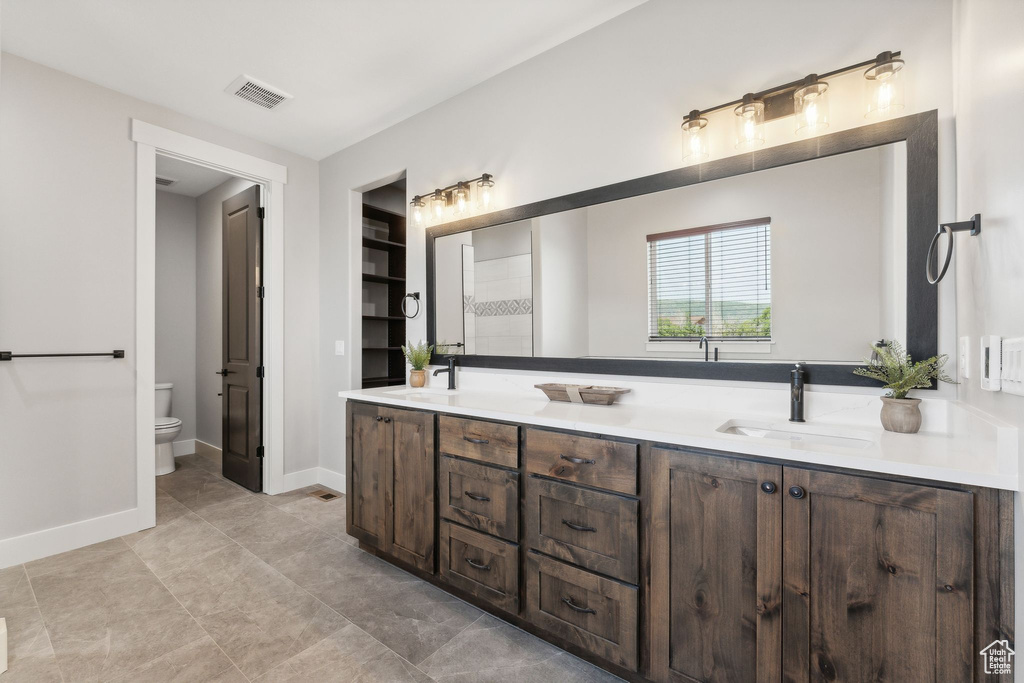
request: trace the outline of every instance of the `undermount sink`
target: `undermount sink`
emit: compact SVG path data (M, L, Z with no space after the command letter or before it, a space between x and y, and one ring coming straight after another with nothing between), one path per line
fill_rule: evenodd
M808 426L791 423L773 423L738 420L729 420L715 430L721 433L757 438L780 440L858 449L869 448L874 442L869 434L852 430L845 430L828 427Z

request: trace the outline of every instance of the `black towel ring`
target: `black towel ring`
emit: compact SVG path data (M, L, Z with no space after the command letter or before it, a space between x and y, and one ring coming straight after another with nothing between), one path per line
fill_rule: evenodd
M420 311L420 292L406 293L401 301L401 311L405 317L411 319L417 317ZM410 315L407 308L407 302L411 298L416 304L415 313Z
M941 224L938 230L931 240L926 257L926 276L929 284L935 285L942 280L947 271L951 261L954 246L953 237L954 233L959 231L970 230L970 235L974 236L979 234L981 230L981 214L975 214L970 221L965 221L953 223ZM937 276L934 271L933 264L937 255L936 251L939 239L944 233L948 236L947 248L942 265Z

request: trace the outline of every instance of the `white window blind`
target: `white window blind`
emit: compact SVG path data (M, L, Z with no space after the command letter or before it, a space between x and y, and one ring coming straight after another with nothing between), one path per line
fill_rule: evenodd
M703 336L713 340L769 341L771 337L771 260L770 217L751 220L648 235L649 305L649 337L650 341L669 340L696 340Z

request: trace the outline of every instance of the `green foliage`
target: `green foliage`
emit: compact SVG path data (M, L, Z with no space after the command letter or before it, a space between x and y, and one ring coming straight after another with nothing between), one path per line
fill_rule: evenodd
M669 317L658 317L658 335L662 337L697 338L707 335L717 337L738 337L771 338L771 306L766 306L757 315L744 320L721 323L720 328L708 332L702 324L690 321L682 324L674 323Z
M424 341L416 345L407 342L407 345L401 347L405 357L414 370L424 370L429 362L433 350L433 346L429 345Z
M919 388L929 388L934 380L955 384L957 383L942 370L949 357L944 354L914 363L910 356L898 342L892 341L886 346L874 346L878 360L865 360L867 367L854 369L854 374L870 378L882 382L889 398L902 399L906 398L911 390Z
M683 325L675 324L668 318L662 317L658 319L658 335L664 337L700 337L706 335L703 326L697 323L692 322L688 322Z

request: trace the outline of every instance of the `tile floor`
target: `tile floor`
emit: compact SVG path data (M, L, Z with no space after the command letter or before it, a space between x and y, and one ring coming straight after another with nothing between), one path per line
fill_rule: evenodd
M176 472L157 479L157 525L152 529L0 571L0 616L6 617L9 631L9 672L0 675L0 683L65 681L158 682L411 681L557 681L561 683L620 680L358 549L355 540L345 534L345 497L326 502L310 497L307 489L277 496L251 493L220 477L219 451L181 457Z

